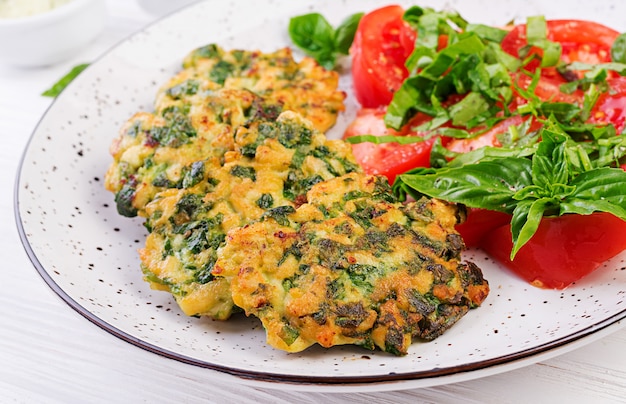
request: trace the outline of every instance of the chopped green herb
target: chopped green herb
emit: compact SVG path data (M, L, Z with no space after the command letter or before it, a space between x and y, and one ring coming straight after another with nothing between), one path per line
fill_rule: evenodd
M67 86L71 82L84 70L90 65L88 63L84 63L75 66L64 76L58 81L50 88L42 93L42 96L51 97L57 97Z

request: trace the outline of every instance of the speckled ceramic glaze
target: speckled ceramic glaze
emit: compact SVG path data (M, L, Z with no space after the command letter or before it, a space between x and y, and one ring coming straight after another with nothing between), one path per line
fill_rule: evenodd
M16 187L16 211L19 230L34 265L46 281L68 304L94 323L126 341L171 358L212 369L216 375L244 383L259 382L282 388L383 389L425 386L472 378L517 367L575 347L614 328L626 314L626 254L621 254L587 278L563 291L536 289L500 268L480 252L470 251L466 257L481 266L493 290L481 309L473 310L443 336L430 343L414 342L406 358L352 347L314 348L298 354L283 353L266 345L264 331L257 320L240 316L226 322L184 317L168 293L152 291L142 279L137 252L147 235L140 219L131 220L117 215L112 194L104 190L103 177L111 159L107 149L123 122L138 110L149 110L157 88L178 69L184 54L196 47L215 41L227 49L233 47L271 51L288 44L287 27L289 17L318 9L336 24L352 12L372 9L387 3L377 1L209 1L190 7L131 37L93 64L61 94L39 124L24 155ZM445 6L457 9L470 21L498 24L540 13L550 18L591 18L625 31L626 3L578 1L497 1L461 0L447 2ZM357 109L350 92L350 78L346 74L341 83L349 94L347 111L330 134L338 137ZM431 1L419 3L441 8L441 2Z

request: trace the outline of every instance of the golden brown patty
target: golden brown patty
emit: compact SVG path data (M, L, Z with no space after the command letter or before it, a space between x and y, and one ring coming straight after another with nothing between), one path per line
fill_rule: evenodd
M229 285L223 278L214 276L211 271L217 258L217 250L223 243L226 232L264 217L272 217L280 221L297 206L305 202L306 192L315 184L334 177L360 170L352 155L350 146L341 140L329 140L295 112L285 112L274 122L256 121L247 126L240 127L234 141L234 150L225 154L223 163L217 158L198 163L194 169L201 174L201 180L186 189L169 189L158 194L146 208L147 226L151 231L146 242L146 246L140 253L145 278L154 288L171 291L184 313L190 315L205 315L219 319L229 318L233 308Z
M298 112L311 121L316 129L324 132L335 123L338 112L344 109L343 102L346 94L337 90L338 78L337 73L327 71L308 58L295 63L288 48L269 54L237 50L226 52L214 44L193 51L185 60L184 69L172 79L158 92L154 113L141 112L135 115L123 126L117 139L113 141L110 150L114 160L106 174L105 187L114 193L118 212L125 216L145 216L144 207L159 191L172 188L187 188L198 179L192 167L193 163L213 157L221 157L234 148L233 137L238 127L252 121L263 120L273 121L282 110L292 110Z
M224 247L220 249L213 273L230 280L234 302L246 312L260 318L266 330L269 345L291 352L300 351L316 343L326 347L343 344L356 344L371 349L377 348L399 355L406 354L413 338L433 339L450 327L471 308L480 305L488 293L488 284L475 264L460 262L460 255L465 245L453 226L458 222L456 206L432 199L424 199L404 205L395 201L385 178L354 173L317 184L308 193L308 202L286 217L270 218L230 231Z

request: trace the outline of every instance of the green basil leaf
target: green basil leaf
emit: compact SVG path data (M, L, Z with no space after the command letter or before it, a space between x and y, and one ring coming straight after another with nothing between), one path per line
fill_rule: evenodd
M533 200L525 200L521 202L515 207L511 221L511 230L513 245L510 258L512 261L520 248L530 240L535 233L540 223L546 209L549 205L553 203L553 200L549 198L544 198Z
M449 112L454 126L466 126L472 118L485 112L490 108L488 103L481 94L475 92L471 92L463 99L450 107Z
M527 18L526 31L527 39L529 45L540 47L543 51L543 56L541 59L541 67L556 66L560 60L561 53L562 51L560 43L552 42L547 39L547 24L545 18L542 16L536 16Z
M310 56L314 57L319 64L323 67L328 70L333 70L336 64L336 54L331 51L322 51L317 53L311 53Z
M513 158L526 157L532 155L535 151L535 147L516 147L510 148L486 146L465 153L461 153L446 164L450 167L458 167L470 164L475 164L481 161L492 160L496 160L506 158Z
M65 75L50 88L45 91L40 95L50 97L56 97L66 88L68 84L76 78L82 71L86 69L89 65L88 63L84 63L75 66Z
M543 48L543 55L540 66L543 67L548 67L555 66L559 63L561 56L562 51L562 47L560 43L544 40L546 41L539 41L533 45Z
M418 200L422 195L425 195L414 189L402 180L401 176L397 176L392 187L392 191L394 195L400 201L406 201L406 195L410 195L413 199ZM404 175L421 175L432 174L437 171L433 168L417 167L406 172Z
M626 209L626 172L620 168L601 167L590 171L583 172L572 180L569 184L577 188L571 197L579 200L596 201L604 201L614 205L619 206L623 209Z
M460 55L479 54L485 49L485 46L477 35L470 33L463 37L457 42L448 46L438 53L437 57L430 66L424 69L424 74L436 78L438 78L446 72L450 66Z
M531 16L527 18L526 25L526 32L527 42L530 44L534 44L537 42L542 41L547 39L547 24L544 16Z
M335 32L329 22L320 13L312 13L299 16L291 17L289 25L289 32L291 39L296 46L307 52L311 52L315 53L327 49L332 49L334 46L333 37Z
M365 143L367 142L376 144L393 143L397 143L403 145L408 144L419 143L424 142L425 138L420 136L400 136L388 135L378 136L365 134L365 135L352 136L344 139L351 144Z
M395 92L392 100L387 109L384 120L388 127L398 130L407 122L414 113L420 111L432 116L442 109L437 104L437 97L444 99L459 87L468 87L457 73L444 75L450 69L455 70L453 65L459 61L459 56L483 52L485 46L477 35L471 33L460 38L459 41L449 46L437 54L434 60L417 75L405 80L399 90ZM465 69L465 76L469 70Z
M466 28L466 32L472 32L478 35L482 39L493 42L500 43L508 33L508 31L499 28L481 24L468 24Z
M494 61L503 66L510 72L518 71L521 66L521 61L517 58L504 51L498 44L492 43L488 43L487 48L493 57Z
M624 33L616 38L611 48L611 57L613 61L622 63L626 63L626 34Z
M416 104L422 94L414 83L419 78L415 77L405 80L399 89L394 93L393 98L387 109L384 119L386 126L398 130L404 126L412 114L417 112Z
M403 20L404 20L414 27L420 22L420 18L427 12L432 12L432 9L425 9L419 6L412 6L405 10L403 16Z
M554 184L567 184L569 179L569 174L567 161L565 158L565 142L567 138L560 133L554 132L546 127L542 132L542 140L539 144L536 152L532 159L532 172L533 184L545 189L549 191Z
M455 167L445 167L428 174L404 174L399 177L409 187L421 194L452 202L461 203L467 206L507 212L512 212L518 202L513 199L513 195L520 189L532 184L531 173L531 161L525 158L505 158L497 160L484 161L474 164Z
M610 213L626 221L626 211L623 207L604 200L590 200L573 198L569 198L565 201L560 203L560 215L569 214L580 214L587 215L596 212L603 212Z
M574 104L567 103L561 102L544 102L536 106L537 112L539 116L548 117L553 116L560 122L568 122L578 117L581 112L581 108Z
M334 43L335 41L335 48L337 52L347 55L351 46L359 23L364 14L363 12L353 14L345 19L337 28L335 32Z
M426 13L419 18L419 22L417 25L417 29L416 48L423 47L433 50L437 49L439 41L440 29L439 29L441 17L438 13Z
M573 62L566 66L569 70L580 71L587 71L586 76L591 77L596 74L598 74L598 70L605 70L614 71L621 75L626 75L626 62L611 62L595 64L591 64L580 62Z
M312 13L294 17L291 17L288 30L291 39L294 44L308 55L312 57L322 65L327 68L333 68L335 63L335 31L328 21L320 13Z
M436 56L436 50L430 49L426 47L420 47L414 49L405 62L405 66L409 72L414 73L417 69L422 69L430 64Z

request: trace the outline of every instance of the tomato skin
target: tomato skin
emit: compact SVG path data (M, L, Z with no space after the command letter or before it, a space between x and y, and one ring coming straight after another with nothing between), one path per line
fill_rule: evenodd
M609 213L597 212L590 215L580 215L576 214L543 218L536 233L518 252L513 261L509 260L512 247L512 239L509 225L504 225L490 232L482 239L481 248L498 261L528 282L537 287L549 289L563 289L596 269L604 262L626 249L626 222Z
M467 208L467 217L465 221L455 227L464 240L465 244L468 248L474 248L479 247L482 243L483 238L492 231L509 223L511 219L511 215L506 213L478 208Z
M363 16L356 32L350 51L352 58L352 75L354 82L354 94L363 108L374 108L388 105L391 101L393 94L402 84L408 73L404 63L413 50L415 41L415 33L403 19L404 9L396 4L375 10Z
M435 137L422 142L403 145L396 143L386 143L378 145L370 142L361 143L352 145L353 152L357 161L367 174L380 175L386 176L390 183L394 182L396 176L416 167L428 167L430 163L430 154ZM423 114L419 114L398 132L386 127L383 118L386 110L380 109L363 109L358 112L356 118L347 128L343 138L367 134L378 136L386 135L403 136L416 136L420 134L410 130L410 128L430 118Z

